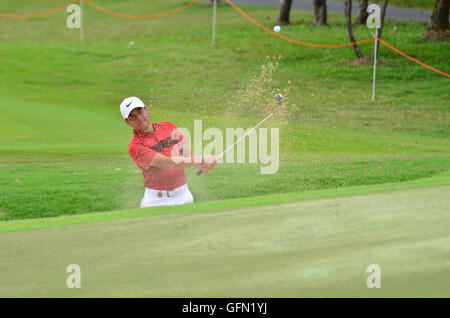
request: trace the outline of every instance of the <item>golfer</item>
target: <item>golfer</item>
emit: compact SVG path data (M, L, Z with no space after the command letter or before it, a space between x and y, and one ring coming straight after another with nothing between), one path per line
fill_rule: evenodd
M134 135L128 147L131 158L142 171L144 178L145 193L140 206L142 208L154 206L177 205L192 203L194 199L188 187L184 168L194 167L206 173L217 164L217 157L213 156L202 157L192 153L188 144L176 126L171 122L151 123L149 116L149 111L138 97L127 97L120 105L120 110L126 124L133 128Z

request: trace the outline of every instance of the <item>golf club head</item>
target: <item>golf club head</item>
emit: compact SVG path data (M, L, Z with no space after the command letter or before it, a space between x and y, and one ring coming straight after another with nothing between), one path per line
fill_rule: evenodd
M278 93L278 95L277 93L274 97L277 102L281 105L283 97L283 95Z

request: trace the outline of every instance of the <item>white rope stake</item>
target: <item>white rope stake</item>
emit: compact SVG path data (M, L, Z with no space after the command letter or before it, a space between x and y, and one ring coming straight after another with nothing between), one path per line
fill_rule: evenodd
M214 0L213 9L213 20L212 37L212 46L216 45L215 44L216 30L216 16L217 0Z
M377 58L377 54L378 30L379 30L377 27L376 31L376 35L374 41L374 64L373 81L373 87L372 100L374 103L375 99L375 95L376 77L376 72Z
M80 40L82 41L84 40L84 36L83 21L84 17L83 16L84 12L83 7L83 0L80 0Z

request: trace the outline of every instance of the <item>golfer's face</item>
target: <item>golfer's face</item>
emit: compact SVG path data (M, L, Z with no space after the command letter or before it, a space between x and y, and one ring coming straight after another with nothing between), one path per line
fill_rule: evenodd
M149 124L149 120L148 111L146 107L139 107L141 108L136 108L132 110L127 119L125 120L127 124L137 130L143 130L147 128Z

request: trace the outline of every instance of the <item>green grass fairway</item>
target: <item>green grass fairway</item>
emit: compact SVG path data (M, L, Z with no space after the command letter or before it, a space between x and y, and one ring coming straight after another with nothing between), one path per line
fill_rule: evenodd
M280 127L280 168L275 175L260 175L259 164L220 165L207 175L196 177L193 170L187 171L189 185L197 203L287 193L401 182L428 178L446 172L450 164L450 118L449 79L425 69L381 45L380 58L384 63L377 68L377 99L371 102L372 66L356 66L349 63L355 59L351 48L321 49L299 46L275 37L256 27L228 5L220 6L217 13L217 38L215 47L211 46L212 6L201 3L160 19L134 20L118 18L85 6L85 41L80 43L78 30L66 28L67 14L64 10L47 16L25 19L0 19L0 192L0 221L48 217L137 208L143 195L142 177L126 151L132 132L121 120L118 105L125 96L139 96L146 102L152 98L151 119L156 122L169 120L192 131L194 120L203 120L203 128L252 127L267 115L267 106L246 95L256 92L250 87L252 78L259 75L267 56L281 56L278 70L271 75L270 88L260 91L270 99L277 89L290 88L289 101L299 106L299 111L292 111L286 123L277 115L263 127ZM421 61L446 72L450 72L449 42L425 41L418 36L428 28L422 22L401 22L388 20L382 36L385 40ZM283 27L282 34L302 41L324 44L349 43L343 14L329 14L329 27L310 28L313 12L292 10L292 26ZM176 0L153 1L95 0L99 5L124 13L142 14L159 12L177 7L184 1ZM55 0L22 0L18 1L0 1L0 12L17 13L39 12L55 7ZM253 17L268 27L274 23L278 9L273 7L241 6ZM357 40L372 36L366 26L353 29ZM360 48L365 56L370 56L373 45L365 42ZM248 100L239 109L236 99ZM258 109L249 116L249 106Z
M66 28L67 11L18 20L0 17L0 239L0 297L226 297L401 297L405 296L450 297L450 199L450 79L410 61L381 44L377 72L376 100L372 103L373 41L359 45L366 62L356 62L352 47L325 49L297 45L260 29L226 4L218 6L215 47L211 45L213 7L204 0L176 13L156 19L126 19L103 13L85 4L83 11L84 41L80 41L79 30ZM203 149L193 147L194 122L202 119L202 132L217 127L226 138L226 128L252 128L277 106L272 97L279 92L285 95L284 107L261 127L279 129L279 170L274 174L260 174L261 162L251 163L246 139L246 163L220 163L209 173L197 178L195 169L185 170L195 203L186 206L137 209L144 193L143 176L127 153L132 131L120 116L119 103L127 96L138 96L149 106L151 122L170 121L191 132L191 146L199 155L211 142L203 134ZM450 42L422 38L429 24L421 22L386 20L382 38L403 52L443 72L450 73ZM327 27L312 27L313 12L291 10L291 25L283 27L280 34L304 42L320 44L349 44L344 14L329 14ZM175 9L187 0L94 0L100 6L123 13L143 15ZM0 1L0 13L12 14L42 12L69 0ZM278 13L277 7L239 6L262 25L272 28ZM383 288L376 290L366 288L367 265L380 264ZM67 265L81 265L82 289L76 290L66 288ZM429 7L428 0L392 0L392 4ZM357 41L373 36L364 25L353 29ZM227 139L222 150L234 142Z
M450 247L449 185L422 188L403 189L346 196L293 201L255 206L196 212L188 212L24 231L0 233L0 297L19 297L285 297L450 297L450 278L448 274ZM65 284L68 273L64 272L69 264L78 264L81 268L81 289L68 289ZM378 264L381 268L381 289L368 289L366 285L368 264Z

